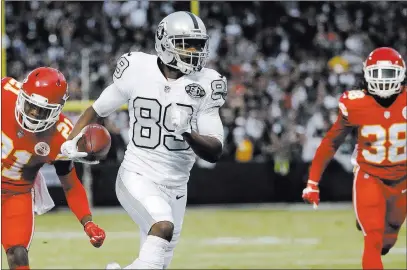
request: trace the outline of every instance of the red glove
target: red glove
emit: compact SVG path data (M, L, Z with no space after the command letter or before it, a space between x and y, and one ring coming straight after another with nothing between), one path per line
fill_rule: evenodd
M314 181L310 180L308 180L307 186L303 191L302 197L306 203L307 202L313 204L314 209L317 209L320 199L319 196L319 192L318 183Z
M89 237L90 238L90 242L94 247L98 248L103 244L105 237L105 233L103 229L99 228L96 224L91 221L89 221L84 225L84 229L86 233Z

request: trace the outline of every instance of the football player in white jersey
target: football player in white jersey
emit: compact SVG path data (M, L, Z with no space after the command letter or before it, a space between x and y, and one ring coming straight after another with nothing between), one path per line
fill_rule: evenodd
M221 156L223 144L223 128L219 114L219 108L224 104L227 91L227 79L214 70L205 68L208 52L208 37L205 26L200 18L191 13L182 11L173 13L164 18L158 25L155 37L156 56L139 52L126 53L119 59L113 77L113 83L107 87L93 105L82 114L65 144L61 148L62 152L74 160L81 161L88 154L77 151L76 141L82 136L81 131L86 125L99 121L127 103L130 119L129 143L116 179L116 192L118 199L123 207L140 228L141 236L140 252L138 258L124 269L160 269L167 268L173 255L174 248L179 239L187 200L187 187L190 171L195 161L196 155L209 162L216 162ZM109 264L108 268L120 267L116 264Z

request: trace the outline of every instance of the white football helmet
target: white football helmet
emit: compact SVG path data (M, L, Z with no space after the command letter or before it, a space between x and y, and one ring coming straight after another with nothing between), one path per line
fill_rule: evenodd
M166 16L158 25L155 38L155 47L158 56L163 62L163 63L180 71L185 74L190 74L201 70L206 64L209 52L208 49L209 36L207 34L205 25L199 17L189 12L179 11Z

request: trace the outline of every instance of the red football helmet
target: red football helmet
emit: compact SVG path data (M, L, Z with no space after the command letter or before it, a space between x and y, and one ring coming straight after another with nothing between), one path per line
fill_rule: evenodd
M370 53L364 64L364 77L368 85L368 91L372 94L383 98L387 98L393 95L401 92L401 84L404 80L406 75L406 66L404 61L400 54L394 49L387 47L382 47L376 49Z
M65 103L68 98L67 85L66 79L62 73L56 69L47 67L40 67L30 72L24 81L19 92L15 109L15 114L17 121L24 130L31 132L41 132L50 128L58 121L60 114Z

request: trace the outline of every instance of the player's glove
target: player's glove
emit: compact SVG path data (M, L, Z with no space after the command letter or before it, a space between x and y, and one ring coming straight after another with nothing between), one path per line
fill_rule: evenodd
M105 236L105 231L99 227L94 223L91 221L85 222L84 229L86 233L89 237L90 238L90 242L94 247L99 248L103 243L105 239L106 235Z
M314 181L310 180L308 180L307 186L303 191L302 197L306 203L307 202L313 204L314 209L317 209L320 199L319 196L319 192L318 183Z
M181 108L174 103L173 102L172 107L171 122L175 130L174 133L181 136L184 133L190 133L192 132L191 123L192 116L185 110Z
M67 158L75 162L85 163L90 164L98 164L99 162L98 160L94 161L90 161L83 158L88 157L88 153L84 152L79 152L78 149L77 144L79 140L83 136L83 132L81 131L78 135L71 140L68 140L64 142L61 146L61 154Z

